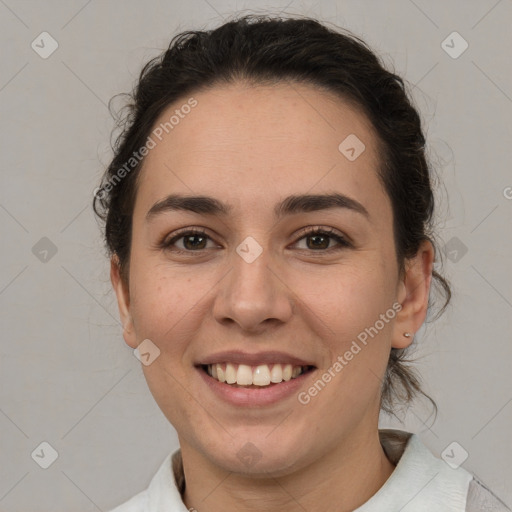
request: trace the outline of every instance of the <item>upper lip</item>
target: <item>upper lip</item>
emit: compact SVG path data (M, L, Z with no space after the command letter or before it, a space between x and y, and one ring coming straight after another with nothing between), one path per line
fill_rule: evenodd
M206 365L218 363L225 363L244 364L249 366L253 366L261 364L273 364L271 363L291 364L295 366L314 366L311 362L283 352L275 351L269 351L257 353L249 353L235 350L219 352L206 356L196 363L198 365Z

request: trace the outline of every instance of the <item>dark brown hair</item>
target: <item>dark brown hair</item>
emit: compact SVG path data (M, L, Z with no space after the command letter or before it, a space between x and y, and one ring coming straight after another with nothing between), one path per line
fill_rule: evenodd
M420 117L407 93L403 78L387 70L367 44L347 30L331 29L312 18L262 15L247 15L232 19L214 30L182 32L173 38L168 49L145 65L119 121L120 132L113 146L114 156L94 196L93 206L96 213L105 223L105 240L109 254L118 256L122 278L128 283L132 219L138 176L143 160L133 159L141 147L145 145L157 118L168 105L209 86L245 81L255 84L272 84L284 81L303 83L335 93L342 99L358 106L372 123L383 151L378 175L392 203L394 239L400 275L405 271L405 260L416 255L422 240L430 240L438 257L433 231L434 196L432 186L432 170L426 156L425 143ZM407 358L410 348L392 349L382 388L381 409L392 414L396 403L408 404L418 393L427 397L438 411L435 402L422 391L418 377ZM436 317L444 311L451 298L450 284L434 269L433 278L447 299ZM433 305L429 296L429 314ZM125 171L119 178L122 167Z

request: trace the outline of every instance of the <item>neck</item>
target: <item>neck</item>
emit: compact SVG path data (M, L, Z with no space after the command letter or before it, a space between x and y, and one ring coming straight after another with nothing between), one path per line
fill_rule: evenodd
M249 477L224 470L205 460L203 456L188 445L182 445L182 452L186 486L183 500L189 510L196 510L202 512L216 512L234 510L241 512L263 511L270 512L286 510L292 512L302 512L306 510L318 510L338 512L352 511L368 501L382 486L394 470L394 465L388 460L380 443L377 429L365 435L358 434L346 440L335 449L299 470L287 475L278 477Z

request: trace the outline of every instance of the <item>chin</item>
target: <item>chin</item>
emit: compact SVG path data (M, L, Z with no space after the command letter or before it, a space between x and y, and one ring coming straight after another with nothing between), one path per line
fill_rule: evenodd
M307 463L303 461L301 465L301 460L304 456L304 437L297 437L295 442L287 431L286 442L277 435L272 439L273 434L269 434L269 428L258 433L239 435L235 435L227 441L227 445L218 445L214 451L209 450L207 455L211 462L227 471L249 476L265 478L270 476L275 477L289 474Z

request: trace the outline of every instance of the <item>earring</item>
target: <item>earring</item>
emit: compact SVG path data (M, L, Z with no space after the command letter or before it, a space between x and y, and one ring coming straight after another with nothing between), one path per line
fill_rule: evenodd
M407 332L403 333L404 337L408 337L407 338L411 337L411 333Z

